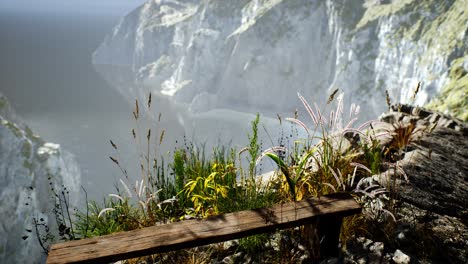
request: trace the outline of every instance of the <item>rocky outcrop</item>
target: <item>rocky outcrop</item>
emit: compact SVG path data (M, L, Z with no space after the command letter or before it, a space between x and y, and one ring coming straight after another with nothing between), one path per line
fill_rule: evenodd
M381 229L387 228L385 233L387 237L382 236L382 232L374 232L370 239L377 241L385 241L385 248L388 253L400 249L410 256L412 260L418 262L428 260L432 263L468 263L468 152L468 129L467 124L457 119L441 113L407 105L395 105L390 113L381 116L381 120L391 125L392 129L399 128L411 129L408 144L403 148L397 162L408 177L408 181L398 180L394 188L395 194L395 208L397 223L393 225L382 224ZM388 179L402 179L401 173L390 169L372 178L382 186L389 186ZM388 147L392 143L388 141L383 143ZM381 129L389 130L384 124Z
M43 250L38 242L33 218L42 224L41 229L46 225L53 231L56 224L53 212L55 196L51 189L62 190L65 185L69 193L71 201L78 202L77 196L80 178L80 171L72 155L62 149L56 144L46 142L36 135L17 117L5 98L0 93L0 226L0 263L40 263L44 261L45 257Z
M333 90L337 87L344 90L349 100L359 104L371 114L384 112L385 89L389 90L390 96L401 102L410 102L410 94L420 80L422 84L416 103L421 104L427 102L449 82L448 74L451 63L465 55L468 43L467 0L389 1L361 0L357 1L267 0L216 1L210 0L151 0L124 17L93 55L93 62L106 79L131 101L138 97L142 102L148 90L160 95L195 112L204 112L219 108L245 112L257 112L274 116L278 113L293 112L297 105L296 91L317 102L324 101L328 90Z
M415 124L412 132L415 136L404 150L405 154L399 163L407 175L411 175L410 184L400 186L398 192L401 199L418 207L440 214L448 215L468 220L468 152L468 129L463 122L440 113L406 106L393 106L393 112L382 117L383 120L390 121L400 127L404 127L412 123Z

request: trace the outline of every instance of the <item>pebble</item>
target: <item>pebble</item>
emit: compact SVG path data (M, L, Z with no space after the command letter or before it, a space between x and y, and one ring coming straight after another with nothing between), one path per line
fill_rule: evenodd
M394 254L393 258L391 259L397 264L409 264L410 262L410 257L398 249L397 249Z

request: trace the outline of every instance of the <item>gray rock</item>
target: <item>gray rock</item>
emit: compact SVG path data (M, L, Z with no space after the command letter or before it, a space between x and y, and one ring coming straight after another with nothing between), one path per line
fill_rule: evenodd
M369 247L369 251L376 255L380 257L383 256L384 244L383 242L375 242Z
M239 246L239 241L237 240L229 240L231 241L227 241L223 243L223 249L226 250L233 250Z
M440 113L406 105L392 106L393 111L382 116L382 120L394 126L407 127L414 126L413 137L409 145L404 148L398 162L403 170L389 169L380 175L376 175L372 179L385 186L388 177L401 179L396 181L396 193L399 203L396 211L398 222L393 243L414 259L423 258L430 259L435 262L460 263L468 263L468 249L466 241L468 241L468 151L468 132L467 125L458 119ZM408 182L403 179L402 171L408 176ZM392 142L387 140L382 143L387 146ZM382 126L382 130L389 129L389 126ZM402 262L406 259L403 255Z
M421 120L426 122L416 123L415 132L411 144L406 147L404 156L399 163L405 173L410 176L410 184L400 184L398 194L402 200L432 212L458 217L464 219L468 218L468 153L468 130L465 124L461 121L439 113L421 109L417 111L412 107L405 105L391 107L396 111L400 110L402 112L392 112L383 119L394 122L402 116L410 117L407 120ZM404 126L411 123L402 121L399 125ZM388 117L394 115L393 119Z
M38 241L33 219L50 228L52 235L58 235L54 232L55 216L52 211L54 207L53 193L51 191L51 186L57 190L62 190L62 185L66 186L72 202L78 202L77 196L79 189L80 171L72 155L55 144L45 142L27 127L8 105L6 98L0 94L0 202L0 263L42 263L45 259L45 255Z
M398 249L397 249L394 254L393 258L391 259L397 264L409 264L410 262L410 257Z
M383 242L374 242L369 248L369 256L368 254L369 263L381 263L383 258L384 244Z
M361 264L367 264L368 263L367 258L368 257L362 257L358 259L357 259L356 263Z
M226 256L222 261L221 263L230 264L230 263L234 263L234 256Z

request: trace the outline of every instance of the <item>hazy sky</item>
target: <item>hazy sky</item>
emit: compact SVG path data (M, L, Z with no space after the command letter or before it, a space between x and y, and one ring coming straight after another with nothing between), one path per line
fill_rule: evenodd
M0 0L0 11L28 13L53 13L57 12L64 13L78 13L101 14L123 15L129 12L147 0Z

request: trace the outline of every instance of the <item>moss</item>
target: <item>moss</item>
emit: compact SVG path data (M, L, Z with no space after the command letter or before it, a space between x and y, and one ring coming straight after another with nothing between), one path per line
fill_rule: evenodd
M23 135L23 133L21 129L14 123L4 120L3 119L2 123L5 127L9 128L14 134L17 137L22 137Z
M355 28L359 31L373 23L377 23L381 18L385 18L391 16L396 16L400 19L392 33L392 38L396 46L404 39L418 42L418 46L428 51L421 55L421 64L427 64L432 63L436 54L448 56L457 50L464 50L466 47L466 42L463 38L463 34L467 29L468 13L466 10L467 0L428 0L424 1L408 0L403 0L399 1L394 1L390 4L375 5L368 8ZM456 56L461 56L461 53Z
M33 163L26 159L23 162L23 167L29 170L30 175L32 175L33 171Z
M431 52L434 53L449 55L458 50L464 50L467 44L465 40L462 36L467 31L468 12L466 12L466 8L467 0L459 0L450 5L446 4L447 1L442 1L435 6L438 13L442 9L448 9L435 18L432 22L427 24L422 30L421 40L431 48ZM430 59L428 63L433 62ZM462 54L457 55L461 56Z
M31 157L32 151L32 146L30 142L26 140L23 144L21 151L22 156L25 158L29 159Z
M34 134L30 127L26 126L24 130L25 130L26 136L29 139L35 143L39 144L41 145L45 143L39 136Z
M468 121L468 75L466 70L463 65L465 61L468 61L468 55L464 56L466 57L459 58L453 61L450 71L449 77L449 81L447 83L442 89L439 95L428 104L426 106L428 108L443 112L447 112L462 120L466 122Z
M398 1L394 1L390 4L386 4L374 5L368 8L363 15L361 19L355 28L360 29L377 20L382 17L386 17L394 14L398 12L403 9L406 5L410 4L416 0L400 0Z
M466 9L468 0L426 0L422 1L412 0L403 0L401 1L394 1L390 4L376 5L369 7L357 25L356 30L379 30L380 25L385 26L390 26L388 34L385 38L388 49L395 52L401 52L402 46L406 55L414 58L415 67L427 70L423 82L439 79L441 74L438 67L433 67L435 63L441 66L445 65L451 65L449 79L441 89L440 95L430 102L428 106L436 110L450 113L464 121L468 120L467 86L468 82L466 75L466 71L462 66L468 45L467 37L468 23L468 13ZM455 58L461 58L455 62ZM406 45L401 43L411 43Z
M32 157L32 145L29 140L25 140L21 149L21 155L22 155L24 159L23 163L23 167L29 170L30 175L32 175L34 166L32 162L30 160Z
M359 23L361 18L364 16L366 9L360 4L356 4L356 1L335 1L334 5L337 9L340 15L340 17L343 22L343 26L349 29L351 29L355 28L358 23Z

